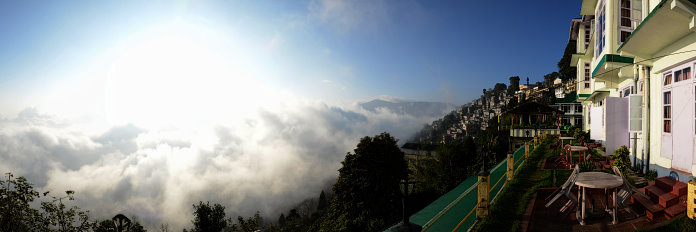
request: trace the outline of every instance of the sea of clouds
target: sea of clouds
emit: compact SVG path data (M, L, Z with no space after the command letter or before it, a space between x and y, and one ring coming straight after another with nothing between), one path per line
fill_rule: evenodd
M205 126L184 128L172 127L150 128L131 123L106 127L100 130L88 130L79 120L41 113L40 109L27 108L14 117L0 118L0 171L27 177L38 190L58 194L68 190L76 191L74 204L89 211L92 219L107 219L119 213L136 217L148 228L153 229L165 223L173 229L191 228L192 205L200 200L225 205L227 216L235 218L239 215L247 217L258 211L271 222L282 212L309 197L315 197L332 180L336 178L340 164L347 152L352 152L361 137L374 135L387 131L403 142L435 117L416 117L407 113L394 113L388 109L366 110L355 104L344 106L334 106L318 101L297 101L290 104L278 104L271 107L259 107L242 117L227 121L206 123Z

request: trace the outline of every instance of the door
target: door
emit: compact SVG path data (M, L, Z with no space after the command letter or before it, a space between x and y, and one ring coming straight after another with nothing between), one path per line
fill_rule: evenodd
M673 147L673 151L672 168L690 173L691 174L693 145L694 115L694 95L692 85L686 84L681 84L683 85L674 86L672 90L672 99L673 105L672 109L673 125L673 135L672 139Z

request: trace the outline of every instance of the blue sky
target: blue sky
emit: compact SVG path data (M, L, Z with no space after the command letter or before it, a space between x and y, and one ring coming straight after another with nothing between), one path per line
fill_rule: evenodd
M185 23L223 34L241 48L242 65L256 69L253 78L304 96L329 101L351 101L385 95L409 99L439 101L462 104L479 95L482 88L490 88L497 82L507 83L509 76L517 75L539 81L545 73L553 72L567 42L570 18L578 15L579 1L354 1L347 2L323 1L199 1L153 2L121 1L117 2L95 1L46 2L13 1L0 3L0 85L3 91L19 90L20 98L41 92L85 75L84 79L102 78L119 49L128 48L128 40L139 41L138 34L172 23Z

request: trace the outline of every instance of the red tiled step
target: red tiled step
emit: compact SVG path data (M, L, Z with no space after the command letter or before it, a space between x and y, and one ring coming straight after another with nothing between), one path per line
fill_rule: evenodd
M658 204L651 201L651 200L644 197L638 194L633 194L633 199L637 201L639 203L646 209L646 213L647 217L651 220L653 220L657 217L662 216L663 212L664 207L663 207Z
M655 185L656 185L666 192L670 192L673 194L678 195L682 195L686 194L687 190L687 184L683 182L678 181L667 176L662 177L658 178L655 181Z
M676 204L664 210L665 214L665 215L668 219L676 216L686 211L686 204L684 203L679 203L681 204Z
M678 196L674 194L667 192L663 191L659 186L653 185L645 188L647 192L647 195L651 197L652 202L655 202L666 208L671 206L677 203L678 201Z

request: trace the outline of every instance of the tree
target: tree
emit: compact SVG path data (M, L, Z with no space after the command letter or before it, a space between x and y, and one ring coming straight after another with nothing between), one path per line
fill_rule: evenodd
M465 180L467 176L473 174L474 170L467 168L474 164L476 157L476 147L472 137L468 137L461 143L455 142L440 144L435 153L437 158L424 160L423 165L418 167L416 173L420 183L417 187L419 191L427 192L432 191L438 194L443 194L451 190Z
M283 213L281 213L280 218L279 216L278 222L280 226L285 226L286 222L286 221L285 217Z
M327 205L326 196L325 197L325 192L322 190L320 194L317 206L317 210L320 211L324 211L326 209Z
M397 141L389 134L385 132L373 137L366 137L362 138L353 153L348 152L342 164L344 166L339 169L339 177L333 187L333 197L327 214L321 226L320 231L381 231L389 224L398 220L401 210L399 182L407 177L407 167L403 153L397 145Z
M508 87L507 91L508 95L513 95L515 92L519 90L519 85L520 77L518 76L513 76L509 78L510 84Z
M91 227L91 223L88 222L88 217L89 211L81 211L78 206L67 207L64 202L74 200L74 191L68 190L65 196L60 197L50 196L48 192L41 194L45 197L49 195L53 200L41 202L41 211L30 207L30 205L36 198L40 198L41 195L33 189L33 185L25 177L20 177L13 179L12 173L6 173L7 177L7 181L0 180L0 212L0 231L49 231L53 230L68 231L84 231Z
M494 91L499 92L504 91L508 88L507 87L504 83L496 83L494 87Z
M260 217L260 212L257 211L253 216L245 220L242 216L238 216L237 221L238 219L238 224L233 224L231 227L231 231L236 232L254 232L260 229L260 227L263 223L263 220L261 216Z
M20 177L13 179L14 175L10 173L6 173L7 181L0 180L0 231L29 231L36 228L42 224L40 223L35 223L34 218L42 219L39 211L30 207L30 204L34 199L39 198L39 193L33 189L33 185L24 177Z
M576 67L570 67L570 63L572 58L572 54L576 52L576 41L571 39L568 43L564 51L563 57L559 61L557 64L559 72L561 79L565 81L572 80L576 79Z
M214 231L218 232L223 230L227 225L227 221L225 218L225 207L221 205L216 203L212 207L209 202L203 203L201 200L198 205L193 205L194 211L194 221L193 219L194 228L190 231L197 232L209 232Z

